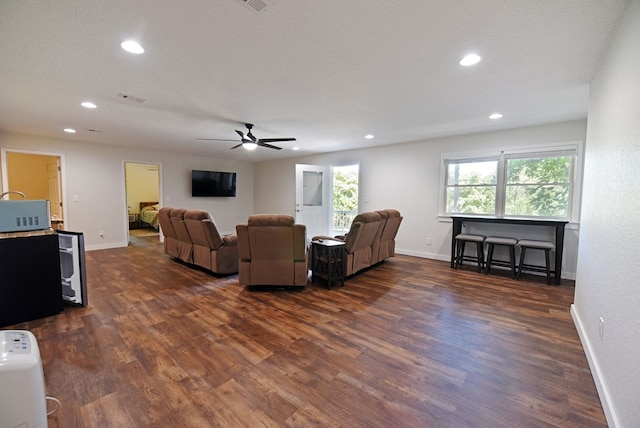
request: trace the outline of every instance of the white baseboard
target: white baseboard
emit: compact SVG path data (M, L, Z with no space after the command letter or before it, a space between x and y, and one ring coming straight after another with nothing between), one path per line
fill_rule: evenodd
M399 254L418 257L423 258L438 260L445 261L449 261L451 257L439 255L438 253L432 253L409 250L401 249L396 248L395 253Z
M581 319L573 303L570 311L584 350L600 399L607 420L608 426L615 428L622 427L612 402L610 394L591 344Z
M89 245L85 246L85 250L88 251L99 250L110 249L126 247L128 246L128 243L124 242L117 242L115 243L103 244L93 245Z
M417 257L437 260L444 261L450 261L450 255L443 255L436 253L423 252L411 250L401 249L397 249L394 251L398 254L413 256ZM576 277L575 272L568 272L562 271L562 279L575 280ZM544 276L544 273L527 272L530 274ZM501 267L495 267L499 269Z

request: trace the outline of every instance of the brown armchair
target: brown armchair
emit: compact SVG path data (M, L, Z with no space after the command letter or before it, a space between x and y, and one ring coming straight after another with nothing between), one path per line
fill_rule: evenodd
M238 252L237 237L234 235L221 236L218 231L213 220L207 211L199 210L188 210L184 215L184 223L191 239L193 250L192 258L194 264L219 274L232 274L238 272Z
M308 277L306 234L306 225L295 224L295 219L288 215L277 215L261 214L249 216L247 224L240 224L236 226L238 240L239 262L239 281L240 285L295 286L306 286Z

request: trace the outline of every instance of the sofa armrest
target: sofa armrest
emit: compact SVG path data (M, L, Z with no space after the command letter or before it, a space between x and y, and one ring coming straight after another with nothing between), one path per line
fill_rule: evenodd
M250 249L248 228L247 224L237 224L236 228L238 244L239 258L241 260L251 260L251 253Z
M238 245L238 239L237 235L226 235L222 236L223 245L229 246L233 246Z
M294 224L293 228L294 248L294 261L305 261L307 258L307 253L306 230L306 226L301 224Z

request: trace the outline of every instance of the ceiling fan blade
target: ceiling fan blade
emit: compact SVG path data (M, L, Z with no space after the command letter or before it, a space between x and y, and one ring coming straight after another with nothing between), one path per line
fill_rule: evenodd
M274 146L266 143L264 143L264 140L260 140L260 141L258 144L259 146L268 148L277 150L281 150L281 147Z
M248 139L245 136L245 135L242 131L236 130L235 131L241 138L243 140Z
M242 143L239 144L235 146L231 147L231 149L235 149L242 146L244 144Z
M259 139L258 141L263 143L274 142L279 142L296 141L296 138L268 138L264 139Z

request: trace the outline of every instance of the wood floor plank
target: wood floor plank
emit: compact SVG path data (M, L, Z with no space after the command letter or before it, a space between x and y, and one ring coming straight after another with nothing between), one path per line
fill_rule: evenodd
M66 306L62 314L8 327L31 330L38 338L48 394L59 399L63 406L49 418L49 427L300 427L606 427L606 422L583 350L569 311L575 291L569 280L556 287L547 286L544 278L530 275L518 282L497 268L495 275L478 274L472 265L453 270L448 263L400 255L347 280L345 286L328 290L321 281L295 291L240 287L237 275L217 276L176 261L163 254L162 245L149 238L133 238L130 247L87 252L89 307Z

